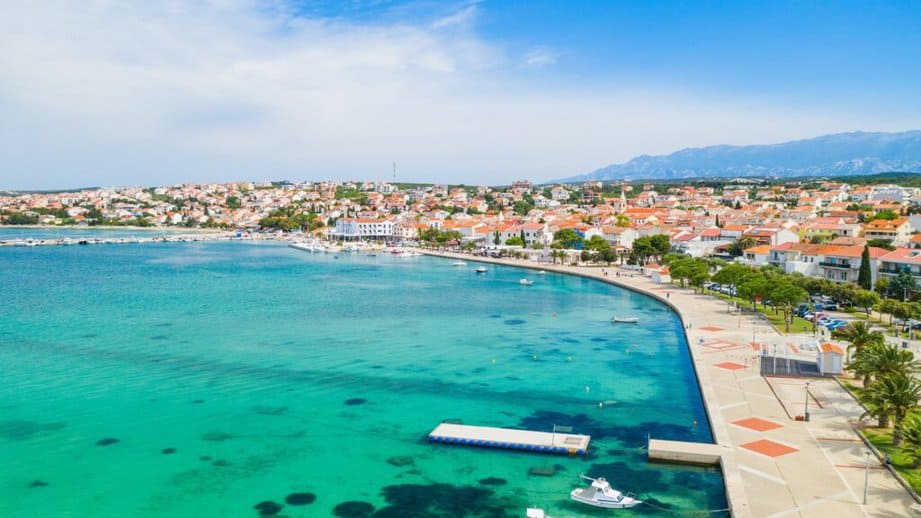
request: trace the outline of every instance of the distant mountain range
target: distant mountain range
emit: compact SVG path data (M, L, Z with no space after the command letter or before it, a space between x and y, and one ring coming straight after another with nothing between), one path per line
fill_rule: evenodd
M557 181L562 183L592 180L646 179L669 179L723 177L784 177L865 175L886 172L921 172L921 129L897 133L869 132L855 132L835 134L777 144L741 146L722 145L699 148L687 148L668 155L649 156L643 155L621 164L613 164L585 174Z

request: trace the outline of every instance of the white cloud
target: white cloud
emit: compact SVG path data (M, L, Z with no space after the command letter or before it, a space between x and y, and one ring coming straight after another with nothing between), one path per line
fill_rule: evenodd
M518 177L545 179L583 172L642 153L665 152L689 145L774 141L860 127L852 121L802 114L757 104L684 97L670 91L552 87L514 76L515 60L463 27L462 18L472 17L475 4L462 11L465 15L435 27L420 24L362 25L339 20L305 19L289 14L282 3L268 10L263 2L198 2L62 4L47 8L45 2L0 3L0 157L0 189L139 184L248 179L386 178L395 159L402 179L500 183Z
M525 67L536 68L556 64L559 54L546 47L536 47L527 51L522 58L522 63Z
M430 26L434 29L440 29L457 27L466 29L472 25L477 15L477 5L473 3L450 15L441 18L433 22Z

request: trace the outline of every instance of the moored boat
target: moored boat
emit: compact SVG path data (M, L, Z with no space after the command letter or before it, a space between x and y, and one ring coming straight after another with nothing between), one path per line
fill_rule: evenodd
M466 266L467 263L463 261L458 260L451 263L452 266Z
M593 478L580 474L580 478L592 481L591 485L587 488L580 488L574 489L571 493L571 500L596 507L611 509L620 509L631 508L641 503L632 493L623 494L619 491L612 488L605 478Z
M627 317L613 316L611 320L613 324L614 323L625 323L638 324L638 317Z
M521 278L523 279L519 279L519 284L528 286L533 285L533 281L529 280L525 278Z
M479 274L481 273L485 273L489 270L484 266L480 266L476 268L475 267L475 272Z

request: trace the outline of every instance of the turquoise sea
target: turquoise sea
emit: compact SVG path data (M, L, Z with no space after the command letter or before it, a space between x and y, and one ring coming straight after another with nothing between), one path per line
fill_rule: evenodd
M277 244L215 242L126 244L103 247L0 248L0 517L251 517L276 511L276 516L475 517L521 517L529 504L544 507L553 517L674 515L646 505L631 511L596 511L567 500L581 473L607 477L615 487L676 511L726 508L722 478L718 470L647 463L644 448L646 437L709 441L711 437L678 316L652 299L595 281L492 265L484 276L440 258L305 253ZM589 456L573 457L429 444L424 438L438 423L449 418L472 424L547 430L559 424L593 436ZM638 326L610 324L613 313L640 316ZM521 276L535 280L533 287L518 284Z

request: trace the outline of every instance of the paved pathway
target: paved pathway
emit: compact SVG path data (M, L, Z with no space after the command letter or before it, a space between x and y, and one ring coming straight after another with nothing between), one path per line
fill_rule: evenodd
M724 301L688 289L660 286L641 276L617 276L618 268L605 268L609 275L603 276L601 268L553 266L518 260L491 260L456 254L438 254L578 274L626 286L673 304L689 327L687 333L693 359L716 441L723 449L723 469L728 498L736 517L903 517L912 515L909 506L915 502L875 457L870 456L868 504L862 505L867 450L852 428L862 412L851 396L832 379L810 380L809 423L794 418L802 415L806 404L805 380L789 378L764 378L759 374L758 353L752 344L753 328L757 342L780 343L787 340L756 316L729 314Z

